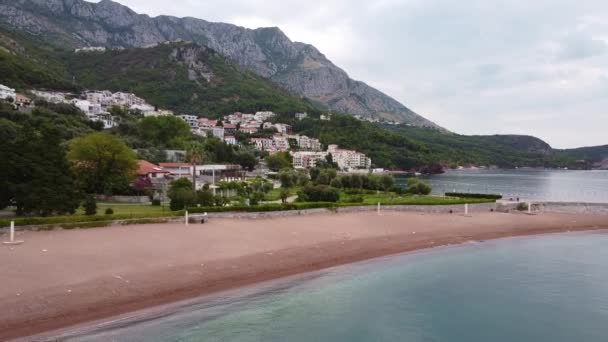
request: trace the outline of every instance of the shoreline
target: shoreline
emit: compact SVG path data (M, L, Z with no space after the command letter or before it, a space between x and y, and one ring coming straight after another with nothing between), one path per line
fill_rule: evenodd
M24 265L0 266L0 271L8 270L9 275L29 274L46 269L35 261L40 254L37 248L42 245L59 245L94 239L99 242L101 251L110 250L132 256L132 262L125 264L120 257L87 253L86 246L74 247L77 251L64 251L47 262L62 261L75 264L54 274L40 274L42 278L49 277L48 286L30 283L31 279L12 279L0 293L0 306L7 309L0 316L0 339L20 338L110 318L137 311L276 279L361 261L436 247L504 238L574 231L608 229L608 215L548 214L532 216L522 214L484 213L469 217L441 214L432 214L387 212L382 216L366 213L334 214L293 218L267 218L250 221L234 219L215 219L212 223L198 226L153 225L124 228L103 228L95 230L27 233L25 246L35 245L28 251L33 259L25 258ZM154 256L153 249L162 249L156 242L170 237L172 228L182 234L173 245L164 248L182 256ZM190 251L181 247L199 237L210 251ZM213 241L237 244L228 253L222 249L227 245L213 246ZM125 246L111 243L113 237L124 238ZM21 293L13 294L19 286L30 287ZM84 256L84 261L65 259L73 256ZM143 241L147 233L154 235L152 241ZM74 274L80 266L83 271L83 275ZM91 271L90 267L99 265L101 269ZM145 258L154 258L152 266ZM8 251L0 248L0 256ZM69 240L58 242L56 238ZM240 231L231 232L227 228Z

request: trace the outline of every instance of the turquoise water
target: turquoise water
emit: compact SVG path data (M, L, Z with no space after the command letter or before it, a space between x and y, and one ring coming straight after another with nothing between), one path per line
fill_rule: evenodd
M608 203L608 171L585 171L551 170L521 169L517 170L465 170L449 171L445 174L432 176L425 178L433 187L433 193L440 194L451 191L481 193L494 193L501 194L506 198L520 198L526 200L541 200L552 201Z
M86 329L59 340L72 341L314 341L365 341L456 342L571 341L608 342L608 232L595 232L508 239L438 249L391 257L340 267L188 302L134 319L121 320L90 330Z

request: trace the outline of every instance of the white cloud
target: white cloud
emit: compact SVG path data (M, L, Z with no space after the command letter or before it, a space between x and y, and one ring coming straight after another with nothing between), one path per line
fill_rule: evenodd
M278 26L293 40L311 43L352 76L379 88L417 112L456 132L471 134L513 133L537 135L557 147L608 144L605 129L608 125L607 105L608 73L608 4L603 0L462 0L307 0L225 0L219 1L175 0L170 3L159 0L118 0L138 11L153 15L163 14L196 17L211 21L229 22L251 28L259 26Z

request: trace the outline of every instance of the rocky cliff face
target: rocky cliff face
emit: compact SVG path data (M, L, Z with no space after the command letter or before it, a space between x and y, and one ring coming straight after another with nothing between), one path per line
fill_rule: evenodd
M0 0L0 22L6 26L44 36L58 43L72 47L95 46L118 47L146 47L160 42L180 40L191 41L208 46L242 66L274 81L291 91L308 98L326 108L345 113L408 123L418 126L438 127L433 123L418 115L397 101L364 83L350 79L346 72L336 66L313 46L291 41L279 28L263 28L252 30L225 23L213 23L193 18L179 18L167 16L152 17L138 14L126 7L110 0L92 3L81 0Z

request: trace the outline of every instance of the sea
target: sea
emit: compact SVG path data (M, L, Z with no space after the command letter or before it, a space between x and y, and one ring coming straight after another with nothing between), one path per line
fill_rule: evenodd
M226 341L249 342L257 341L298 342L321 341L344 342L375 341L442 342L537 342L608 341L608 231L567 233L469 243L457 246L447 246L342 266L204 297L78 329L56 337L48 341Z
M581 202L608 203L608 170L581 171L569 170L527 169L504 170L500 169L484 169L468 170L450 170L443 174L423 177L433 187L433 194L441 195L447 192L484 193L500 194L507 199L514 199L565 202ZM405 182L405 179L400 179L400 182Z

